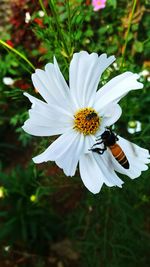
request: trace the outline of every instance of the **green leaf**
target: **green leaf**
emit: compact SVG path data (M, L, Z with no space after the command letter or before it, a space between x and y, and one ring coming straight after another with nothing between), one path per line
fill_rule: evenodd
M135 41L134 46L135 51L141 53L142 52L144 47L142 42L138 41Z
M117 6L117 0L108 0L108 4L114 8L118 7Z

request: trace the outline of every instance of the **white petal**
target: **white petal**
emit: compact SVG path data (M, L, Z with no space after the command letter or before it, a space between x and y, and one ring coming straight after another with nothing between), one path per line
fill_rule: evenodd
M73 115L62 108L57 106L48 104L26 93L24 95L28 97L31 102L33 103L32 107L29 111L29 118L25 123L23 127L24 130L28 133L37 136L49 136L61 134L69 130L73 127Z
M112 103L110 104L106 107L104 108L102 112L99 112L99 116L102 116L103 124L106 126L104 127L108 127L115 123L120 117L122 113L122 109L121 108L118 104Z
M32 135L37 136L42 136L40 137L48 136L52 136L62 134L71 129L73 128L71 127L70 127L67 125L59 125L55 120L51 123L54 123L49 125L50 126L42 125L40 124L40 120L38 125L38 118L43 120L43 117L38 115L36 120L34 119L28 119L24 124L22 127L25 132Z
M50 160L51 161L56 161L56 164L61 168L62 168L66 175L70 175L70 176L74 175L78 162L80 156L83 151L84 143L84 139L83 135L72 130L70 130L70 131L62 135L53 142L43 153L38 156L37 156L32 160L36 163L46 162Z
M71 142L73 143L70 143L70 148L69 146L68 150L64 151L58 159L57 157L56 163L59 167L63 169L64 173L68 176L72 176L76 174L75 173L79 159L84 150L84 137L82 134L78 134L76 137L76 139Z
M118 135L119 141L116 142L120 145L120 146L124 152L129 162L129 169L126 169L121 166L113 157L112 159L113 165L116 171L126 175L133 179L138 177L140 176L142 171L144 171L148 169L148 167L146 164L150 163L150 156L148 150L142 148L133 143L130 142L123 138L119 136Z
M53 104L48 104L27 93L24 93L25 96L28 97L28 98L33 105L32 106L33 109L42 113L46 116L47 115L49 117L55 117L57 118L61 116L63 117L66 116L69 118L70 116L70 118L74 118L74 114L70 111L64 108L59 105L56 105L52 103Z
M59 100L60 99L66 102L66 100L69 100L69 96L70 92L69 88L63 76L60 71L59 67L57 63L56 58L54 58L54 64L48 63L45 67L45 72L47 76L48 80L48 86L51 87L51 94ZM53 75L50 75L51 74Z
M100 168L104 178L103 179L104 183L108 186L115 186L122 187L123 182L117 175L114 170L113 163L112 165L110 159L109 161L108 151L107 151L103 153L105 154L99 155L98 153L94 153L94 157L97 162L98 166L99 164L99 168Z
M52 104L54 104L62 107L65 109L70 110L71 108L70 101L70 92L66 82L65 81L59 69L56 59L54 59L54 64L50 63L45 66L45 71L38 69L36 70L34 74L32 74L32 79L34 86L38 91L47 103Z
M97 138L93 135L86 135L88 136L84 136L84 153L86 154L87 153L91 153L90 149L93 145L94 143L95 145L96 139Z
M99 90L98 91L96 95L96 101L94 107L95 109L99 111L101 110L110 103L114 101L114 102L118 102L121 98L129 92L129 91L143 88L143 84L137 81L137 80L139 77L139 75L131 73L132 72L126 72L124 73L119 75L112 79L107 83Z
M31 76L33 84L35 88L40 94L47 103L52 103L52 99L53 100L49 91L49 87L48 89L46 85L45 86L45 81L48 79L44 78L44 82L43 79L41 82L41 78L39 76L39 71L41 71L41 73L43 72L44 74L44 71L39 70L36 71L38 71L38 75L37 73L32 74L32 76Z
M96 53L89 54L84 51L79 52L81 53L75 53L72 60L70 65L69 76L70 87L73 100L74 98L75 100L76 108L79 108L87 106L92 106L94 101L95 96L97 87L102 73L115 59L114 55L108 58L106 54L102 54L99 58Z
M65 95L66 96L67 96L69 88L59 68L56 58L54 56L54 66L57 79L57 83L59 83L58 86L59 88L59 86L63 86L63 92ZM45 70L49 72L48 64L47 63Z
M86 154L82 155L79 161L79 165L81 178L84 184L87 188L90 191L95 194L100 192L98 191L100 191L103 184L103 177L101 177L100 169L99 168L91 152Z
M99 117L101 117L101 121L100 126L95 135L96 137L100 136L105 130L107 126L108 127L114 124L120 117L122 113L122 109L121 108L118 104L114 103L112 103L110 104L103 109L103 110L98 113Z

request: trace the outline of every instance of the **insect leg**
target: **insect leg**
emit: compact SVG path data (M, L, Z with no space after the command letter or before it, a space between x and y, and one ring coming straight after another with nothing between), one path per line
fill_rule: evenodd
M88 150L90 150L99 154L102 155L107 148L105 145L104 148L92 148Z
M102 144L104 142L103 141L95 143L92 147L96 145Z

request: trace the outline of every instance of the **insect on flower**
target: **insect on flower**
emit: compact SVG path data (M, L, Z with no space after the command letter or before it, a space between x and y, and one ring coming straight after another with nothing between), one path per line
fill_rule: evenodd
M97 117L97 114L93 111L86 116L86 120L89 121L94 118Z
M107 129L101 136L101 137L97 139L98 142L94 144L92 148L90 150L97 153L101 155L107 150L107 146L109 148L111 152L114 157L123 168L128 169L129 169L129 163L127 158L122 148L115 142L119 140L117 136L111 129ZM103 148L98 147L94 147L101 144L105 145L104 146Z
M63 169L64 173L68 176L74 176L79 163L79 171L84 185L93 193L98 193L103 185L122 187L123 182L116 173L116 171L126 175L133 179L140 176L141 172L149 168L146 164L150 162L148 150L142 148L132 143L135 152L134 154L130 142L118 135L118 142L112 132L106 130L118 120L121 115L122 110L118 103L129 91L143 88L143 84L138 81L139 75L133 73L128 71L117 76L112 79L98 90L97 89L101 75L108 66L116 60L114 56L107 57L106 53L99 56L95 53L88 54L85 50L74 54L70 64L69 73L69 86L66 82L60 70L56 60L54 57L54 63L49 63L45 66L45 70L38 69L32 75L32 79L34 86L45 101L43 101L27 93L23 93L29 99L32 104L29 114L29 118L24 124L23 129L28 133L37 136L47 137L61 135L42 153L32 159L36 163L40 163L50 161L55 161L58 166ZM104 137L107 134L114 144L121 148L128 160L129 165L129 169L125 168L125 163L120 165L120 158L114 157L116 149L112 151L108 148L101 156L91 149L96 142L98 136L103 137L103 143L96 146L100 148L109 147L108 138Z

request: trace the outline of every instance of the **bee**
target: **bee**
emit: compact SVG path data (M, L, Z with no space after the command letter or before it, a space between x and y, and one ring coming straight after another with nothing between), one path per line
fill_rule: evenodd
M109 148L111 152L114 157L123 168L128 169L129 169L129 162L123 150L122 149L116 142L119 140L116 134L114 134L112 130L108 129L96 140L99 141L95 144L93 146L90 150L99 154L102 155L107 148ZM103 148L93 147L100 144L103 144L104 146Z
M86 120L89 121L93 118L98 116L97 115L93 110L91 113L86 116Z

